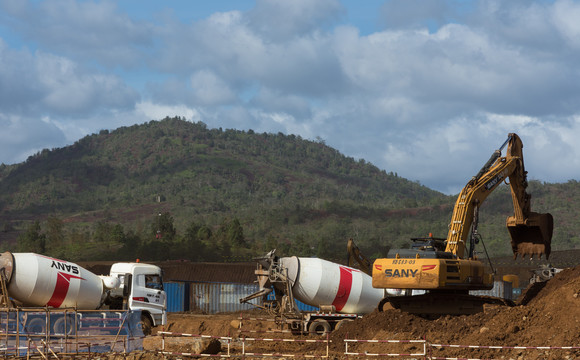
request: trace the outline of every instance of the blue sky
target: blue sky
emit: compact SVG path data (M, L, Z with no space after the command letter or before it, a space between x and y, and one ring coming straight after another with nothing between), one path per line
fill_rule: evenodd
M89 134L178 115L211 127L293 134L312 140L319 138L346 155L371 162L378 167L446 193L456 194L512 132L518 133L523 140L526 166L530 178L548 182L562 182L580 178L580 151L576 145L580 127L580 1L482 0L365 0L150 1L0 0L0 163L18 163L42 149L66 146Z

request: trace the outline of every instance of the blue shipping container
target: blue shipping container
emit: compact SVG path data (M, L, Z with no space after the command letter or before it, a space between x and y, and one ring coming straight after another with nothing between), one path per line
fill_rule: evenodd
M249 304L240 304L239 299L247 296L258 291L258 284L252 284L227 283L209 282L165 282L164 286L167 296L167 311L172 312L195 311L202 311L209 314L213 314L221 312L233 312L253 309L256 307ZM250 303L259 304L260 299L253 299Z
M164 285L164 289L166 293L167 299L167 312L182 312L186 310L185 303L185 283L171 282L165 282Z
M208 314L214 314L222 312L234 312L255 309L251 304L261 304L261 299L257 298L250 301L250 304L240 304L239 299L243 298L258 291L260 287L256 284L225 283L215 282L165 282L164 287L167 297L167 312L202 311ZM318 311L318 307L308 305L296 300L296 304L299 310L304 311ZM272 293L267 296L269 300L274 298Z

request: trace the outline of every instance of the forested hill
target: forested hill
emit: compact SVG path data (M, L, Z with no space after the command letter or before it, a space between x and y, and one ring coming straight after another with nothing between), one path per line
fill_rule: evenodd
M391 246L405 246L409 237L424 235L429 231L445 237L454 199L383 170L367 162L344 156L321 141L311 141L292 135L247 132L235 130L209 129L201 122L193 123L177 118L166 119L90 135L65 148L42 151L21 164L0 166L0 250L36 251L73 260L130 259L137 257L154 260L177 258L214 261L246 259L277 247L283 255L317 256L344 259L347 239L352 236L368 255L381 256ZM558 196L561 186L579 191L576 183L554 185L532 184L540 194L540 208L547 205L566 206ZM509 216L510 201L503 201L508 191L499 189L490 200L490 218ZM503 237L500 245L491 249L498 254L510 250ZM504 229L495 220L489 228L494 237ZM573 222L577 219L564 209L567 221ZM567 246L569 238L566 234L560 241Z

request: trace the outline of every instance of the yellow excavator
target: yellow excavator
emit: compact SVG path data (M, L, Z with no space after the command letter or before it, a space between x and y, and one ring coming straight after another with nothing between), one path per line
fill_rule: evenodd
M482 311L484 303L496 301L486 297L469 295L469 290L490 290L493 286L493 273L488 272L483 262L477 259L475 245L480 239L477 229L479 208L487 197L496 187L509 178L514 210L514 215L507 218L506 224L510 234L514 258L546 254L546 260L550 255L553 226L552 214L531 212L530 205L531 196L526 192L527 185L527 174L524 165L521 140L517 134L510 133L507 139L482 168L467 184L460 193L455 204L447 238L435 238L431 236L412 239L413 243L410 249L390 250L386 257L375 260L372 269L372 285L376 288L391 288L408 290L406 296L390 296L383 299L379 305L379 310L386 309L389 305L407 312L427 315L438 314L469 314ZM501 152L507 144L506 156L501 156ZM425 294L411 296L412 292Z

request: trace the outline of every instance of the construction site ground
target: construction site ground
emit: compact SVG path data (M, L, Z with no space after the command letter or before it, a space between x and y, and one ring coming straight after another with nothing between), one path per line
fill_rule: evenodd
M343 326L330 334L329 359L346 359L344 339L373 340L425 340L431 344L478 346L531 347L580 347L580 265L560 272L551 280L528 287L522 294L514 308L495 305L486 306L484 312L475 315L447 316L431 319L409 314L393 309L383 312L376 311ZM327 337L268 332L279 328L275 323L262 320L241 320L241 328L239 318L273 318L267 312L257 310L249 312L211 315L188 313L171 313L166 328L155 328L154 333L161 331L220 337L247 338L285 338L301 340L323 340ZM580 349L504 349L431 347L431 358L514 359L580 359ZM245 341L245 352L305 355L312 354L326 356L326 343L297 342ZM349 343L349 352L388 354L399 353L414 354L423 352L423 345L419 343ZM165 336L165 350L176 353L194 353L195 338ZM141 359L157 358L155 352L162 349L162 335L155 335L144 339L145 352L131 355ZM230 345L233 352L240 352L241 342L237 340ZM221 354L227 353L227 348L222 343ZM422 356L397 357L422 359ZM370 358L365 356L347 356L351 358ZM184 356L172 355L179 358Z

